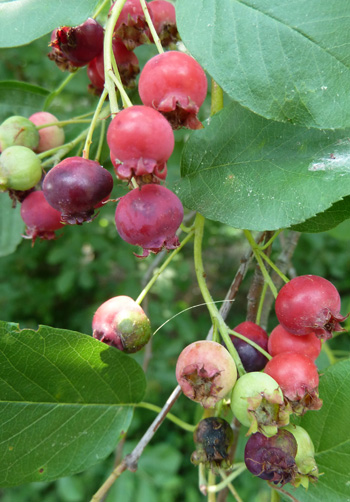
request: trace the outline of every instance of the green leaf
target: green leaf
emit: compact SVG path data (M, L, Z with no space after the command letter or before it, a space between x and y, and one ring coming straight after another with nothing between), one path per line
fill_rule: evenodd
M316 412L307 412L299 424L307 430L315 446L315 457L321 476L316 484L311 484L307 492L302 488L288 490L299 502L343 502L350 499L350 485L349 481L350 463L350 441L349 432L350 398L349 394L350 378L350 360L345 360L330 367L320 379L319 392L323 402L322 408Z
M342 128L350 126L350 61L349 57L350 33L347 14L348 0L333 2L326 0L298 0L291 2L287 0L190 0L177 0L176 7L178 28L183 41L190 52L230 97L262 116L283 122L287 121L317 128Z
M49 93L49 91L41 87L18 81L0 81L0 123L10 116L15 115L20 115L28 117L32 114L42 109L45 100Z
M0 469L0 486L8 486L37 481L47 481L79 472L98 462L112 452L121 437L129 427L133 412L132 404L141 401L145 390L145 380L143 372L135 360L117 350L81 333L41 326L38 330L20 330L16 324L0 322L0 415L1 419L0 448L2 461Z
M181 166L182 179L177 187L177 193L186 207L198 211L207 218L227 224L233 227L255 230L272 230L288 227L304 221L324 211L337 201L350 194L350 144L348 139L349 131L323 131L269 121L235 104L231 104L219 113L210 118L204 130L193 132L184 149Z
M54 2L51 0L16 0L14 1L6 1L0 4L0 47L14 47L26 44L46 34L60 26L74 26L80 24L92 15L99 0L58 0Z
M14 252L21 241L25 226L20 214L20 206L18 203L14 209L12 206L12 201L7 193L0 193L0 257L8 255Z
M350 219L350 196L346 196L342 201L337 202L324 212L298 225L293 226L292 229L296 231L313 233L322 232L329 230L337 226L345 220Z

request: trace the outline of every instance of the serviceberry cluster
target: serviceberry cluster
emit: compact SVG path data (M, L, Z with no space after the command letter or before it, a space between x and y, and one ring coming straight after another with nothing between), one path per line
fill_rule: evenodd
M230 406L234 418L248 429L248 439L245 449L245 464L250 472L261 478L282 486L286 483L307 488L310 481L317 481L318 469L314 459L314 449L311 439L304 429L289 422L293 415L303 415L308 410L319 410L323 404L318 394L319 375L315 361L321 350L321 340L326 340L332 336L332 331L342 330L339 323L347 318L340 314L340 296L334 285L321 277L308 275L294 278L283 286L276 298L275 309L280 324L273 329L270 336L259 326L251 321L243 322L231 331L230 338L245 371L238 378L232 367L233 359L224 346L212 341L195 342L186 347L179 356L176 367L176 378L184 394L192 400L199 403L205 408L212 408L214 414L223 398ZM192 457L193 463L209 466L216 472L218 465L227 469L227 462L230 457L231 427L227 436L225 449L218 446L220 456L205 453L208 447L212 453L216 432L211 431L209 422L205 427L206 435L198 447L198 433L196 428L194 439L197 445Z

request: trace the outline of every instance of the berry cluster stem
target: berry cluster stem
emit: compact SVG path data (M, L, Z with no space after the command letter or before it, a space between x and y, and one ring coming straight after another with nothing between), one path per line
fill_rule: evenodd
M148 10L145 0L140 0L140 3L144 13L145 17L145 19L150 29L153 39L158 51L161 55L164 51L157 33L155 29Z
M206 276L204 269L202 257L202 244L205 218L201 214L197 213L195 221L194 255L195 271L196 271L197 281L203 297L205 301L211 317L213 325L217 324L221 336L227 348L235 362L239 375L245 374L245 371L239 356L230 338L228 329L215 304L207 287L205 278Z
M96 126L96 124L100 116L103 105L105 100L106 100L108 93L106 89L104 89L101 95L92 119L90 125L87 136L86 137L85 143L83 151L83 158L88 159L89 159L89 156L90 146L92 142L92 138L94 130Z

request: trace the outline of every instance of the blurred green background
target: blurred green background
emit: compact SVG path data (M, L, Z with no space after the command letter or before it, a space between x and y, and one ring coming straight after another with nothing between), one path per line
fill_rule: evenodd
M33 248L30 241L23 240L14 253L0 258L0 299L1 319L20 323L21 327L34 328L42 324L91 334L91 319L96 308L110 297L122 294L136 298L142 289L144 280L155 257L139 260L132 254L135 249L118 238L114 223L115 203L102 207L99 215L92 223L64 228L58 240L37 242ZM210 327L210 319L205 306L195 306L203 302L194 274L191 243L190 242L165 271L147 297L146 307L154 330L166 322L153 339L152 355L147 368L148 390L144 400L162 406L176 384L174 372L177 356L185 345L195 340L205 338ZM172 422L165 422L145 451L136 473L125 472L109 493L105 501L142 502L198 502L206 499L198 492L198 473L189 460L194 447L191 434L180 430ZM350 229L349 220L326 234L302 234L292 261L296 274L317 274L331 280L340 291L344 314L350 310L349 259ZM215 300L223 300L248 245L241 231L207 221L204 245L204 260L209 288ZM115 461L115 455L83 473L51 483L37 483L0 491L1 502L81 502L89 500L108 475ZM1 51L0 80L20 80L54 90L66 76L47 58L49 35L27 46ZM48 109L61 120L94 110L98 99L87 92L88 78L83 67ZM264 483L245 472L234 484L243 501L258 502L270 501L270 490ZM127 435L123 455L132 449L156 415L148 410L136 409L132 425ZM233 327L245 319L248 290L252 273L252 268L243 283L228 319L229 325ZM183 145L190 133L179 130L176 134L176 148L168 164L169 175L167 181L170 187L180 176L179 164ZM200 408L181 395L172 412L191 424L200 420ZM347 335L340 335L329 343L338 355L349 353L350 345ZM136 49L141 65L156 51L153 45ZM69 125L65 130L68 139L73 138L82 128ZM117 197L126 192L126 187L117 181L113 195ZM107 150L104 146L101 162L112 172ZM242 460L244 438L242 433L238 448L237 460ZM210 95L201 113L203 119L208 116ZM320 369L329 363L325 354L319 358ZM276 241L271 258L277 258L280 244ZM142 365L144 361L144 351L133 356ZM134 103L139 102L136 90L129 95ZM271 314L269 330L277 323ZM226 500L234 500L231 494Z

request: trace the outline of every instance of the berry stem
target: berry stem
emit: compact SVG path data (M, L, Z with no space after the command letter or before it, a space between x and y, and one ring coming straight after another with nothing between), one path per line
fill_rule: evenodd
M96 19L101 12L104 8L105 6L110 4L110 0L104 0L102 3L96 10L92 17L94 19Z
M172 260L180 251L188 241L192 238L194 234L194 230L192 230L183 240L177 248L171 253L167 259L163 264L154 274L152 278L145 287L140 294L136 300L136 303L140 305L143 300L153 285L161 274L169 264Z
M289 282L289 280L279 269L275 264L264 252L260 250L259 253L260 255L270 266L281 278L285 283Z
M230 333L236 337L244 341L255 348L257 350L261 353L268 359L272 359L272 356L261 347L257 344L248 338L241 334L233 330L229 330Z
M275 232L273 236L264 244L260 246L260 249L263 250L267 249L274 241L279 234L283 231L283 229L279 229L279 230Z
M117 88L120 93L123 103L123 107L126 108L132 106L132 103L127 94L121 82L121 80L118 68L115 59L113 51L112 50L111 58L112 62L112 66L114 73L115 74L111 73L111 76Z
M259 303L256 318L256 324L260 325L260 323L263 307L266 294L268 285L265 281L260 296Z
M84 141L89 129L86 129L80 133L77 137L70 142L58 147L56 147L40 154L37 155L41 159L50 156L42 165L44 167L50 166L52 164L56 163L69 152L77 145L82 141Z
M165 417L183 429L189 432L193 433L196 428L196 425L192 425L185 422L176 416L171 413L168 413ZM153 404L145 402L140 402L135 405L135 407L137 407L147 409L158 413L161 412L162 408Z
M102 121L101 125L99 141L98 146L95 157L95 161L99 162L100 157L102 150L103 144L105 137L106 125L106 121Z
M224 479L221 482L208 488L208 491L218 492L225 488L227 486L235 479L246 470L246 465L242 462L238 462L240 463L236 463L233 467L233 472L229 474L231 475L226 476L225 472L221 469L219 470L220 476Z
M112 49L112 41L114 29L117 20L125 3L126 0L116 0L112 10L111 15L107 21L104 39L104 62L105 84L109 97L112 116L117 114L119 110L115 88L114 81L112 77L113 73L112 58L114 57Z
M151 32L153 39L158 51L161 55L164 51L157 33L155 29L148 10L145 0L140 0L141 7L142 7L145 18L146 21Z
M96 124L100 116L103 105L108 93L106 89L104 89L101 95L92 119L90 125L87 136L86 137L85 143L83 151L83 158L88 159L89 159L89 153L92 140L93 133L96 126Z
M49 127L54 126L60 127L64 127L66 125L73 124L86 123L90 123L90 120L88 119L68 119L70 120L52 122L36 126L36 129L39 130Z
M259 251L259 247L258 247L249 230L244 230L244 233L248 241L252 248L255 257L259 265L264 278L265 282L267 282L275 298L277 297L277 290L271 278L268 273L260 255Z
M212 325L217 324L218 328L228 350L235 362L239 375L241 376L246 373L239 356L230 338L228 329L215 304L207 287L205 279L206 274L204 270L202 256L202 244L205 218L201 214L197 213L194 226L195 226L194 251L194 261L198 284L210 314L212 321Z
M43 107L43 111L46 111L49 107L54 99L61 93L68 83L72 80L79 70L78 70L73 73L70 73L55 90L50 93L47 97L44 103Z
M216 502L216 492L215 490L211 490L211 488L215 486L216 481L216 477L212 470L209 470L208 475L208 480L207 495L208 493L207 500L209 502Z

